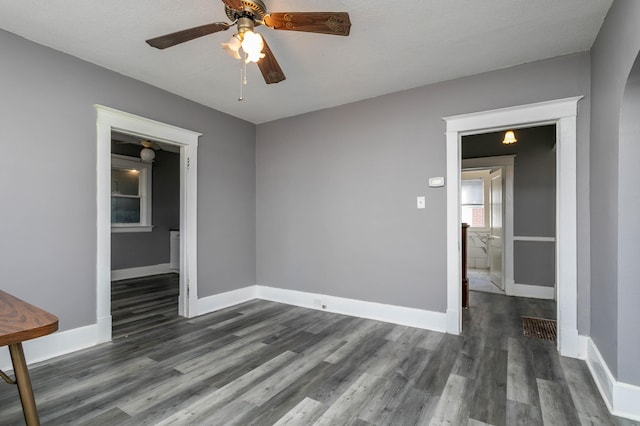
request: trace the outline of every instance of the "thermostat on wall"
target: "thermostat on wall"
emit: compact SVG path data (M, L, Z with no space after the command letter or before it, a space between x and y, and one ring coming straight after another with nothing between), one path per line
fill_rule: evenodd
M429 187L443 187L444 185L445 180L444 177L431 177L433 178L429 178Z

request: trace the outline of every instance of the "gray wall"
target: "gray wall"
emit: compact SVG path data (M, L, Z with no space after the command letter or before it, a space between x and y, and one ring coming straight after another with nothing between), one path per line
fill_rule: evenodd
M618 331L620 336L619 343L619 373L622 380L640 385L640 367L637 363L640 359L640 334L637 327L640 322L640 286L638 282L640 275L640 263L638 259L637 248L639 240L638 235L638 220L640 209L640 201L638 161L640 157L640 144L637 139L640 134L640 54L636 60L627 84L622 106L619 148L619 203L618 242L619 316Z
M0 51L3 57L0 72L0 142L2 146L0 165L1 198L4 205L16 206L0 212L0 258L4 289L60 316L60 330L96 323L96 114L93 104L100 104L203 133L199 141L198 155L199 297L255 284L255 126L153 87L26 40L0 30Z
M635 235L635 219L630 229L627 208L637 207L637 181L639 176L637 164L633 164L637 154L637 136L633 144L625 143L619 138L620 128L620 111L626 82L640 48L640 2L632 0L615 0L592 47L592 61L591 162L591 232L593 243L591 249L591 336L615 377L624 382L640 385L640 373L637 366L640 343L636 326L640 321L637 292L637 266L633 266L634 260L628 258L638 250L635 238L628 239L626 234Z
M517 143L509 145L502 144L503 132L463 136L461 148L463 159L494 156L515 155L514 164L514 236L555 237L556 155L554 148L556 140L556 132L555 125L516 129ZM514 283L552 287L555 283L555 243L514 241Z
M111 269L115 270L169 263L170 249L170 229L178 229L180 222L180 154L162 150L158 150L152 165L152 220L153 228L151 232L111 233ZM139 158L140 146L130 144L112 143L112 153L131 156Z
M528 64L433 85L260 125L257 130L256 161L257 193L257 280L259 284L443 312L446 307L446 207L445 188L427 188L428 177L445 175L445 116L580 95L587 97L579 105L578 127L579 185L579 206L588 205L588 157L589 54L583 53ZM581 252L579 283L581 294L588 291L588 266ZM588 221L579 223L579 246L588 247ZM427 209L417 211L415 204L417 195L427 195ZM588 312L582 305L580 327L583 332L587 324Z
M514 241L514 280L516 284L536 285L546 287L555 287L555 260L556 248L555 243L551 242L527 241Z

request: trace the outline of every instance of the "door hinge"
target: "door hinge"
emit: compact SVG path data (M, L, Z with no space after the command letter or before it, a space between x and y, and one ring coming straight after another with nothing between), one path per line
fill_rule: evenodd
M190 157L188 157L187 160L187 168L190 168Z

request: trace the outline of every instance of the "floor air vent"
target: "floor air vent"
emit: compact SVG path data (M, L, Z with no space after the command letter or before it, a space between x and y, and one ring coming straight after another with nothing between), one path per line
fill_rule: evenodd
M556 341L557 329L557 324L556 320L543 319L539 318L522 316L522 321L523 335L544 340Z

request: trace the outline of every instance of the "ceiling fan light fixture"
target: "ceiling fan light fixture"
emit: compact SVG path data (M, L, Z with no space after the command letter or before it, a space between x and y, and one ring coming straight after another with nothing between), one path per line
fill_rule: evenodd
M144 162L149 163L153 162L153 161L155 157L155 151L148 147L144 147L140 152L140 157L143 163Z
M512 144L517 142L514 131L510 130L508 130L505 134L502 143L505 144Z
M265 57L265 55L262 51L264 47L264 42L260 34L258 34L252 31L248 30L243 33L242 47L243 51L247 54L246 62L253 62L257 63L261 59Z
M241 81L246 81L246 71L244 67L249 62L256 63L266 83L271 84L278 83L287 79L266 40L259 34L253 33L254 27L262 25L272 30L296 31L343 36L349 36L351 24L348 12L286 12L268 13L263 0L221 0L225 8L225 13L231 22L215 22L183 30L146 40L147 45L159 49L165 49L197 38L224 31L236 26L237 30L236 36L227 43L222 43L222 47L231 56L239 60L245 55L245 60L241 70ZM239 52L242 47L243 53Z
M238 34L234 34L231 38L228 43L221 43L221 47L232 57L240 61L241 57L239 53L239 50L242 46L242 42Z

